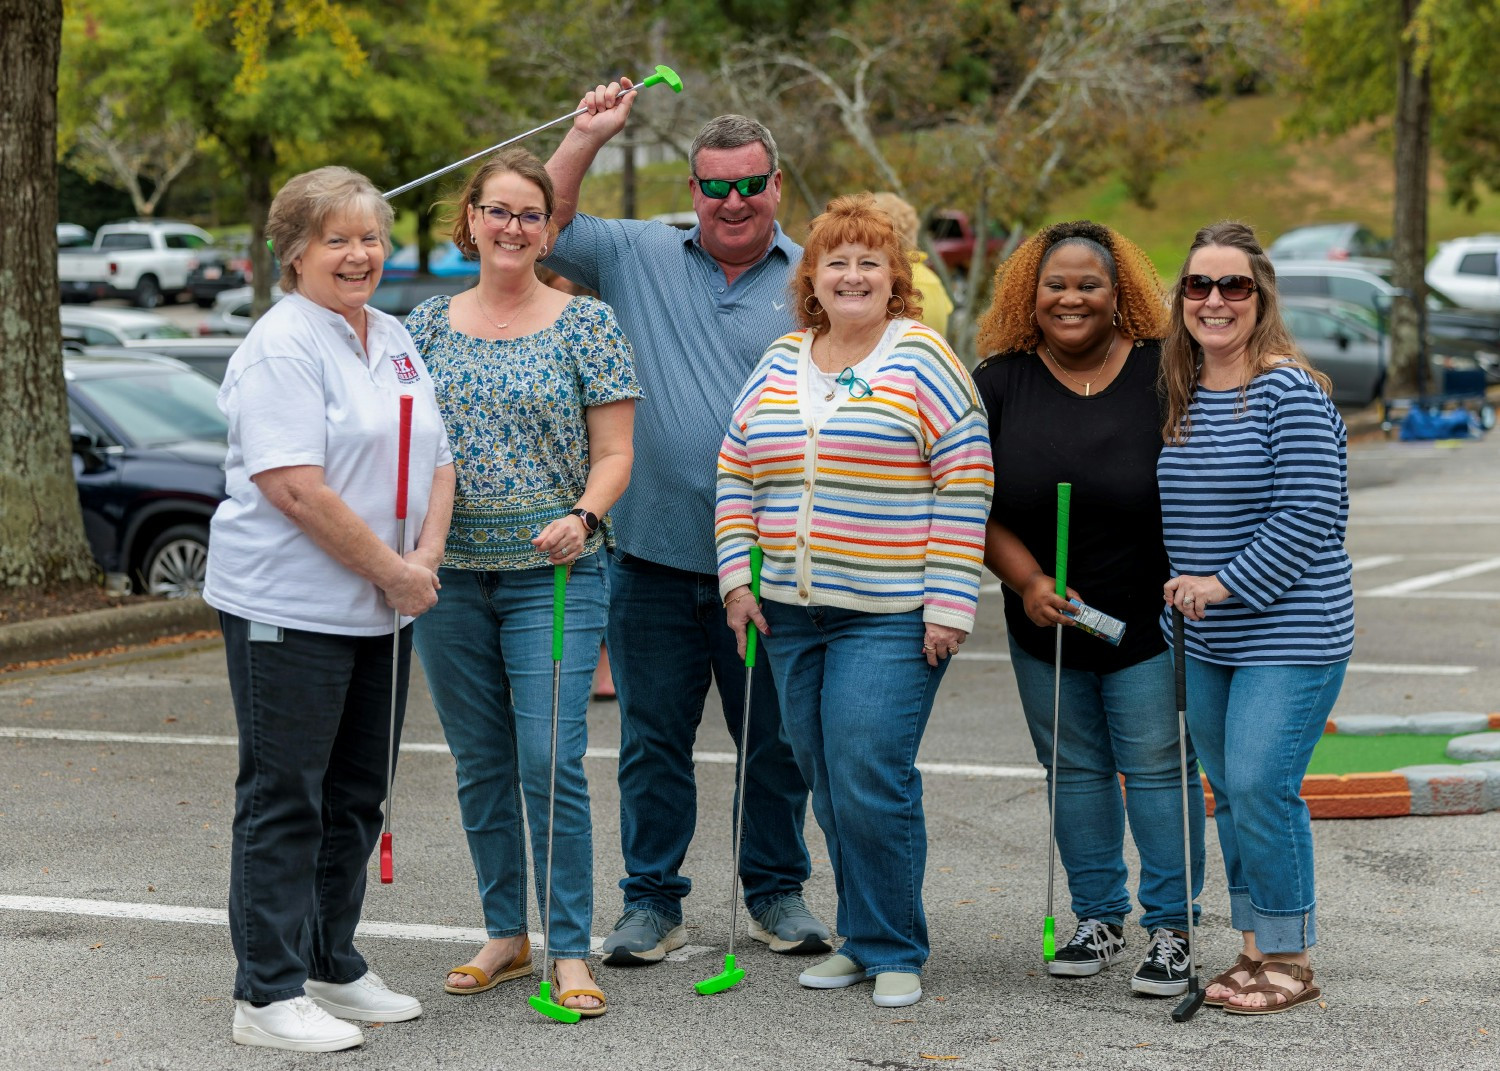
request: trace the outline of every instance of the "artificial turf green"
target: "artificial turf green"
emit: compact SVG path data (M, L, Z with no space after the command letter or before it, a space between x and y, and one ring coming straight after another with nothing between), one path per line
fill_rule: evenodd
M1324 735L1315 748L1308 772L1312 774L1340 774L1389 771L1406 766L1424 764L1454 764L1446 755L1446 746L1454 737L1446 735L1400 734L1372 736L1333 733Z

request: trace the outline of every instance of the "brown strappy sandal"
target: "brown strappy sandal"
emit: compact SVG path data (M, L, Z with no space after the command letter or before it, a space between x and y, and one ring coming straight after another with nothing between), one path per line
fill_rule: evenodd
M1313 969L1290 962L1267 960L1262 962L1252 984L1240 989L1240 995L1255 993L1274 993L1282 998L1280 1002L1259 1007L1250 1007L1228 1004L1222 1006L1227 1013L1243 1015L1261 1015L1279 1013L1300 1004L1319 999L1322 990L1313 983ZM1268 975L1272 972L1285 975L1304 984L1302 992L1294 995L1286 988L1268 981Z
M1252 959L1241 952L1231 967L1210 979L1205 985L1204 989L1217 985L1230 989L1233 995L1237 995L1241 990L1241 985L1247 985L1253 982L1262 965L1262 961ZM1215 1000L1205 997L1204 1003L1209 1006L1222 1007L1227 1006L1227 998L1223 1000ZM1243 984L1235 982L1231 976L1244 971L1248 976Z

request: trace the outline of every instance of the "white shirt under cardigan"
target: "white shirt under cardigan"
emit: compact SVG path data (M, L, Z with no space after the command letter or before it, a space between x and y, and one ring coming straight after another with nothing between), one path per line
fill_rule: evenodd
M425 517L435 470L453 462L430 377L411 339L398 319L368 307L367 352L343 316L294 293L277 302L254 326L228 365L217 403L229 422L229 450L225 465L228 497L219 506L212 520L205 600L217 609L253 621L295 629L345 635L389 634L393 615L378 587L335 561L264 496L251 477L266 471L291 466L321 466L326 484L388 545L394 546L400 394L414 396L405 549L412 549Z

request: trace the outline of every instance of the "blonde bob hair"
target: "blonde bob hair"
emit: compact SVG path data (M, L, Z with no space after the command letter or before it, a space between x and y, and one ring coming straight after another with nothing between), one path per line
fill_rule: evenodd
M278 192L269 209L266 232L281 266L279 285L285 293L298 290L299 274L292 264L305 254L309 245L322 234L326 223L335 216L367 213L374 221L386 255L391 253L390 231L393 219L393 210L366 176L340 166L327 166L294 176Z

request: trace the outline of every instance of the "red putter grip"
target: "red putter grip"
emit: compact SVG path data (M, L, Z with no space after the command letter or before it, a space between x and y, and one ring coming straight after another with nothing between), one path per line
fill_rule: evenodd
M400 408L398 470L396 505L396 518L403 521L407 515L407 490L409 471L411 430L413 399L412 395L401 395L399 400Z
M392 834L387 832L381 834L379 854L380 880L382 884L393 884L393 863Z

